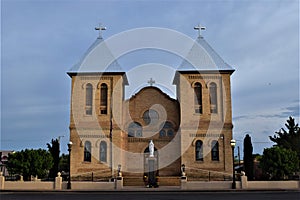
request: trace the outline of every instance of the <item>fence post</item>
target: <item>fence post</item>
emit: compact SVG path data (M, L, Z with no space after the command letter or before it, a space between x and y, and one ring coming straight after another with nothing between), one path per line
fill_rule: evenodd
M0 172L0 189L3 190L4 188L5 181L5 177L3 176L3 172Z
M242 171L241 174L241 189L247 189L248 187L248 185L247 176L245 176L245 172Z
M54 189L57 190L61 190L62 188L62 179L61 174L59 171L57 174L57 177L55 178Z
M123 187L123 177L118 177L115 179L116 183L116 188L114 189L122 189Z
M180 177L181 185L181 190L187 190L187 176L185 175Z

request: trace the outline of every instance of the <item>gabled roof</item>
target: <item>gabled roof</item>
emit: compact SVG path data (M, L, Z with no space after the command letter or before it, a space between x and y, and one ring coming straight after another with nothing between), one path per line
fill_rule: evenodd
M98 37L95 42L91 45L87 51L83 56L80 61L76 64L67 72L68 74L87 73L97 72L104 73L120 73L124 72L115 58L107 46L105 41L101 38Z
M153 90L157 91L167 99L171 101L175 101L173 102L177 101L177 100L171 97L167 94L164 92L159 88L155 86L148 86L140 88L140 90L134 94L128 99L125 101L132 101L130 100L134 99L142 93L146 91Z
M204 37L200 36L195 40L194 44L187 55L177 70L177 71L181 72L188 71L229 71L232 73L235 70L223 60L213 49L203 38Z

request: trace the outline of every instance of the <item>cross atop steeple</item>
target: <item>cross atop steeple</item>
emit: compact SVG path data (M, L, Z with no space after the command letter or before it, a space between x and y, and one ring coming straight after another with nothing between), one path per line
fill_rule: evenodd
M155 82L151 77L150 79L148 82L150 85L151 87Z
M206 27L202 26L199 24L197 25L199 26L195 26L194 29L197 30L198 30L198 37L201 38L202 38L201 34L201 30L206 30Z
M102 25L100 22L98 27L95 27L95 30L99 31L99 35L98 38L101 39L102 39L102 31L107 29L105 28L107 27L102 26Z

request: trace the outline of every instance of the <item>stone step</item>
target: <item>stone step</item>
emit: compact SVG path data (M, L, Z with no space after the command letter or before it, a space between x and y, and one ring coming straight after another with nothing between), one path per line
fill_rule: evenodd
M160 186L180 186L180 177L176 177L170 176L172 177L159 177L158 181ZM143 177L123 177L123 185L126 186L145 186L145 181L144 183Z
M126 186L145 186L145 184L143 178L144 177L124 177L123 180L123 185Z
M180 186L180 177L172 176L170 177L159 177L159 185L162 186Z

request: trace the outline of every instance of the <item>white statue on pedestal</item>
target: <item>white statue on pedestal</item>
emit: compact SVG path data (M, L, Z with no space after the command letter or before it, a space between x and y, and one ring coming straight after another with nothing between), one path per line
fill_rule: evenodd
M154 157L154 144L152 140L150 140L149 144L149 148L150 156L148 157Z

